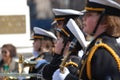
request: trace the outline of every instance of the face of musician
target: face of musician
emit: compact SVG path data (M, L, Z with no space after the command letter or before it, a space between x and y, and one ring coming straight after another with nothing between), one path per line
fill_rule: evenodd
M58 37L58 38L55 44L55 49L54 49L56 54L61 54L61 52L63 48L64 43L63 42L63 38L59 36Z
M68 49L69 49L69 44L71 43L68 41L68 38L67 38L64 36L60 32L57 32L57 39L55 44L55 52L56 54L62 54L63 53L65 55L65 53L67 53ZM64 51L62 52L62 50ZM64 49L64 50L63 49Z
M92 34L95 28L97 23L100 16L100 14L96 12L88 11L90 12L86 12L83 17L83 31L88 34ZM100 33L104 32L105 28L104 26L106 25L100 23L98 28L94 36L98 36Z
M58 21L57 22L57 28L61 29L63 27L64 23L64 21L62 20Z
M34 39L33 45L34 51L40 51L42 43L42 40L40 39Z

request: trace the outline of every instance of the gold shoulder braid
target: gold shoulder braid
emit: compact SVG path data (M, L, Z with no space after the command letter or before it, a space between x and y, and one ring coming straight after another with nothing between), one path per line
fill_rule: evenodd
M104 43L103 43L101 38L100 38L98 39L97 40L95 46L93 46L88 56L86 63L86 67L87 75L89 80L92 80L91 71L91 67L90 63L91 65L91 60L96 50L100 47L102 47L109 51L112 56L114 59L117 65L119 72L120 70L120 59L118 55L116 53L111 47Z
M87 57L89 52L88 52L82 57L84 57L81 61L81 67L79 69L79 79L82 80L81 77L82 77L82 73L84 69L85 65L87 61Z
M68 63L67 61L65 65L66 67L72 65L76 67L78 67L78 64L74 63L76 62L70 61Z

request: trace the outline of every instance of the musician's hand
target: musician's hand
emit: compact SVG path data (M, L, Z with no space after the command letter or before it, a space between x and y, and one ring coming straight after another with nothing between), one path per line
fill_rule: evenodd
M36 65L35 66L36 69L41 65L44 63L48 64L48 62L44 59L40 60L38 60Z
M69 73L70 73L68 69L65 67L64 69L64 73L61 73L59 68L58 70L57 70L53 73L52 80L64 80Z

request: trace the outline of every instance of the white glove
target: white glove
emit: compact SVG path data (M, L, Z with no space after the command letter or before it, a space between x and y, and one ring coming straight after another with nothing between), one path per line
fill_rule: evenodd
M48 62L44 59L40 60L38 60L36 65L35 66L36 70L41 64L45 63L48 64Z
M70 73L68 69L65 67L64 69L64 73L62 73L61 74L60 69L58 69L53 73L52 80L64 80L69 73Z

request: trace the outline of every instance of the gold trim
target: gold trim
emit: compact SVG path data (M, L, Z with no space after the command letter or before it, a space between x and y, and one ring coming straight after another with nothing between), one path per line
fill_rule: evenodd
M35 38L43 38L43 36L33 36L33 40Z
M62 28L61 30L69 37L70 36L69 33Z
M89 7L85 7L85 11L86 10L90 11L88 10L93 11L104 11L106 9L102 8L97 8Z
M90 63L91 65L91 60L95 52L99 47L103 47L108 50L114 59L117 64L118 69L120 72L120 59L118 55L116 53L111 47L104 43L102 43L102 41L94 46L93 47L90 52L87 59L87 68L86 66L87 71L87 75L89 79L90 80L92 79L91 72L91 66Z
M59 20L65 20L64 16L63 18L55 18L54 20L58 21Z
M71 62L67 62L65 65L65 67L69 66L70 65L74 65L72 66L78 67L78 63L77 65L75 62L69 61Z
M84 70L85 65L87 61L86 59L84 60L82 60L82 66L79 71L79 79L81 79L83 70Z

